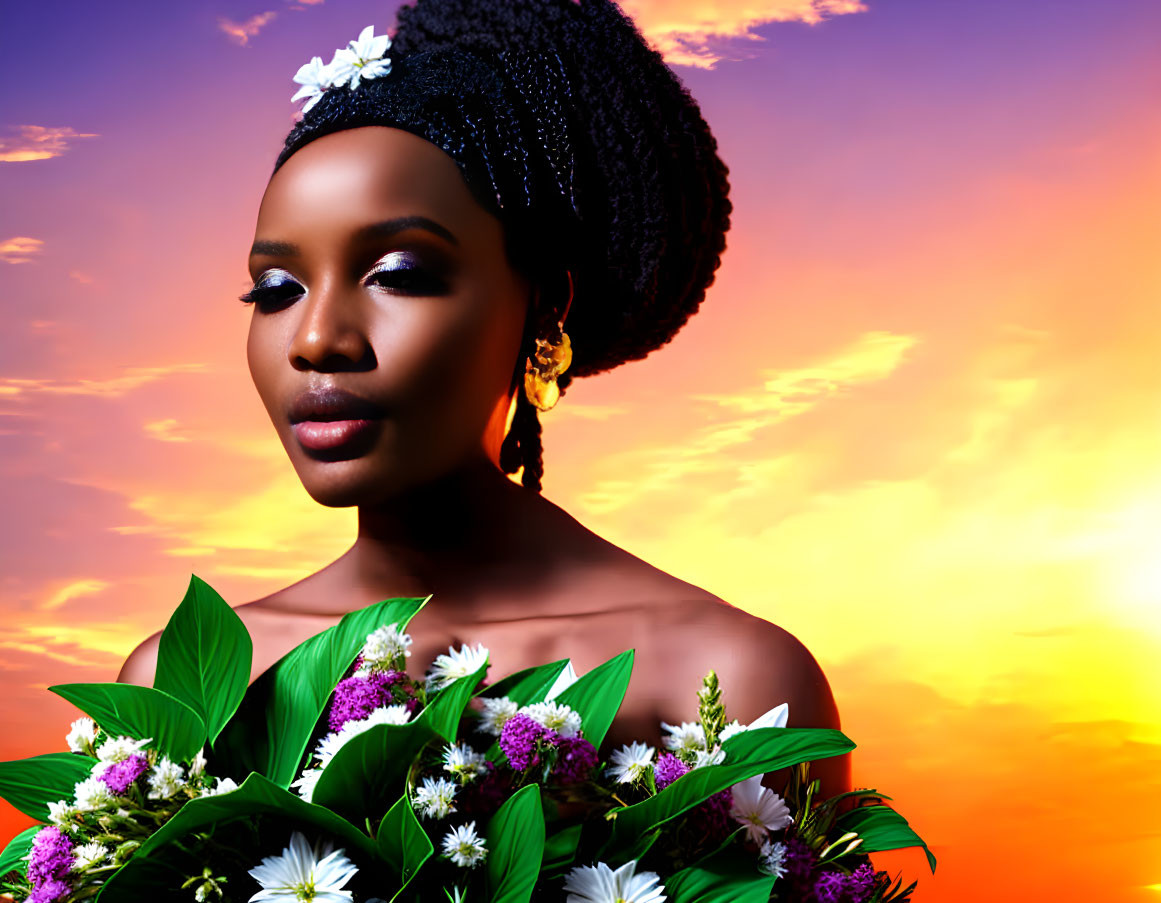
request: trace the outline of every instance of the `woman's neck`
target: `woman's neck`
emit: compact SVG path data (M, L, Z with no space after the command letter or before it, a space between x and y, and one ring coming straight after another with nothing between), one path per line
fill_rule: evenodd
M344 557L359 584L379 594L404 595L439 594L443 600L469 599L478 595L481 587L492 581L533 579L548 549L550 523L559 528L561 510L536 494L516 484L485 458L480 458L446 476L395 498L380 507L358 509L358 538Z

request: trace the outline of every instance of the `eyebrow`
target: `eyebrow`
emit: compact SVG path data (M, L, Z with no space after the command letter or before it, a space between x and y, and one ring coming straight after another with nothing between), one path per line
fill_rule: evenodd
M391 237L400 232L412 229L419 229L433 233L454 246L459 246L458 240L451 231L433 220L423 216L407 216L375 223L360 228L355 235L356 239ZM299 246L290 242L271 240L256 240L249 251L251 256L293 257L300 254Z

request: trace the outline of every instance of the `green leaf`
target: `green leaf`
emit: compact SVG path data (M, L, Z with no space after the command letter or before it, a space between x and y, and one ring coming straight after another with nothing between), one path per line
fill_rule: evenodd
M434 853L433 844L416 817L410 802L405 795L397 801L385 815L377 829L376 838L378 849L390 867L391 874L399 876L401 882L396 896L405 889L423 865Z
M583 675L573 684L564 690L554 701L570 706L581 715L583 736L598 750L622 702L630 680L634 658L634 650L628 650Z
M313 732L336 686L360 652L368 634L382 626L394 624L402 630L428 599L399 598L387 600L347 614L338 624L300 644L259 677L249 688L237 713L222 732L215 747L229 774L237 779L252 771L263 774L282 787L288 787L297 774Z
M356 823L379 813L403 792L406 775L414 759L429 742L439 738L452 742L462 713L475 687L486 672L486 664L474 674L461 678L442 690L419 714L412 722L401 725L377 725L352 738L333 757L316 784L312 797L314 802L337 812Z
M490 903L528 903L537 882L545 843L545 823L538 784L530 784L519 790L502 805L491 820L486 835L488 853L486 861Z
M430 701L421 714L422 717L437 734L449 742L454 742L465 709L472 698L475 689L486 673L488 667L486 663L473 674L456 680L442 690Z
M568 663L568 658L546 664L521 670L505 677L481 691L478 695L489 698L509 697L520 706L542 701Z
M33 838L45 825L36 825L25 830L12 839L0 855L0 879L12 871L18 871L22 874L26 873L27 864L25 860L31 848Z
M191 575L190 583L182 602L174 612L160 638L154 686L185 703L203 719L211 743L217 737L242 700L249 682L253 651L251 639L240 618L218 593L198 577Z
M74 704L92 718L106 734L112 736L125 735L138 740L151 739L151 746L175 761L189 762L203 747L207 736L204 722L192 708L167 693L157 689L117 683L51 685L49 690Z
M855 808L840 815L836 822L842 833L853 830L864 840L858 849L862 852L876 852L918 846L923 848L933 875L936 868L936 858L925 843L900 814L890 807L883 805L872 805Z
M111 875L98 896L102 903L133 903L154 898L158 888L151 883L156 879L158 864L151 855L165 846L190 834L233 820L259 815L274 816L281 827L276 830L268 826L264 833L269 839L273 853L286 844L292 831L298 826L309 825L331 839L362 867L367 863L381 863L378 849L371 839L340 817L322 807L308 803L259 775L252 773L237 790L219 795L191 800L168 822L144 841L132 859L122 868Z
M713 855L688 868L673 874L664 880L665 891L671 903L768 903L776 878L758 872L755 858L734 846Z
M838 730L805 728L758 728L735 735L721 745L727 756L723 764L694 769L656 794L639 803L617 810L611 844L614 849L631 844L639 836L691 809L716 793L750 777L779 770L793 764L840 755L855 748L855 744Z
M41 822L48 822L48 803L73 799L75 784L90 777L95 759L72 753L52 753L19 760L0 762L0 796L21 812Z
M542 859L541 872L543 878L550 879L562 876L574 864L577 851L581 838L583 825L577 824L558 831L546 838Z
M332 759L319 778L312 795L314 802L338 813L355 823L381 812L390 800L397 798L403 790L407 773L417 755L437 736L425 721L418 719L405 725L377 725L350 739Z

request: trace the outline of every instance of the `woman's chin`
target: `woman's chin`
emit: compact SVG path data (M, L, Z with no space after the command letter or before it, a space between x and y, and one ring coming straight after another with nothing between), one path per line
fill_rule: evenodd
M386 499L397 492L404 484L397 469L372 466L365 458L324 463L315 461L295 462L296 470L304 488L314 501L324 506L334 508L373 505Z

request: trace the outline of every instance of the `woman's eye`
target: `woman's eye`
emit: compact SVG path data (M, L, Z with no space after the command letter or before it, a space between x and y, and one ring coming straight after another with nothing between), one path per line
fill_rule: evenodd
M437 295L446 292L446 283L439 275L420 265L411 257L400 256L396 258L389 258L378 266L367 276L366 283L391 291L419 295Z
M283 271L264 274L251 290L240 297L241 302L248 304L253 303L260 309L266 312L283 307L305 293L303 286Z

